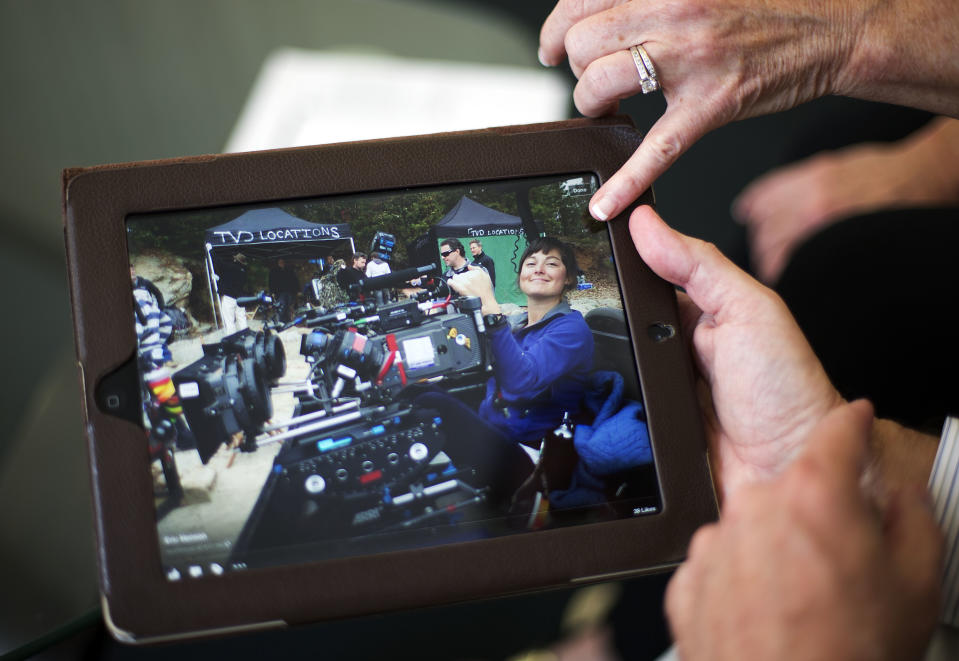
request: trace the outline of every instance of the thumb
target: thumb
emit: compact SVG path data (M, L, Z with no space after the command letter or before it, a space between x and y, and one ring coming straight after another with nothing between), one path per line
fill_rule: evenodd
M694 304L706 314L718 315L726 305L742 298L768 292L766 288L730 261L713 245L682 234L670 228L650 206L640 206L632 213L629 223L630 232L637 250L643 259L658 276L684 289Z

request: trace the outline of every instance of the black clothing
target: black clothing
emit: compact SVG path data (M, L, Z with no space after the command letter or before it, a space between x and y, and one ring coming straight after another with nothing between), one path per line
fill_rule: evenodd
M355 298L355 294L350 291L350 286L359 283L359 281L365 279L365 273L362 271L353 267L347 267L342 269L337 273L336 278L337 282L344 292L350 295L351 299Z
M277 312L280 319L285 323L292 320L292 314L299 288L299 283L295 271L289 266L280 267L278 266L270 270L269 277L269 287L275 298Z
M271 292L275 294L290 294L294 296L299 292L299 282L295 272L290 266L271 268L269 275L269 287Z
M489 275L494 288L496 283L495 270L495 264L491 257L482 252L473 257L473 264L481 267L485 269Z
M239 262L235 261L224 261L219 265L218 272L219 278L217 288L220 294L234 298L240 297L248 295L246 282L247 276L246 266Z
M824 228L797 248L775 287L789 307L836 388L847 400L867 396L874 404L877 417L887 417L938 435L944 416L958 414L959 390L959 349L956 342L959 313L954 297L959 288L959 271L954 267L955 247L959 241L959 208L886 210L842 221Z

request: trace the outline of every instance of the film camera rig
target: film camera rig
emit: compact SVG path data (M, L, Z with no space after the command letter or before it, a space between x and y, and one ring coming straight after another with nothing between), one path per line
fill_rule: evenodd
M290 323L258 332L242 331L204 348L204 357L173 375L188 421L197 438L197 448L204 463L219 447L243 432L242 449L251 450L268 443L283 442L256 504L234 547L232 560L249 566L271 562L275 549L322 545L330 554L346 553L361 538L366 545L388 533L453 523L471 508L482 506L489 491L469 465L459 465L447 454L449 433L443 411L414 405L409 392L441 384L445 393L476 392L487 380L492 362L478 297L456 297L442 278L431 276L437 267L432 264L359 281L350 294L354 301L331 308L303 310ZM293 325L309 330L301 338L300 353L310 369L305 381L278 383L287 365L278 333ZM293 393L296 402L292 418L270 424L273 393ZM413 280L420 282L413 297L383 304L389 296L375 295Z

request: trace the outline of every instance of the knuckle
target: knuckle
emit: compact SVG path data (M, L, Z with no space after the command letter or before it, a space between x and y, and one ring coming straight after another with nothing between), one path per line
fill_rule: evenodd
M597 97L602 90L614 88L616 82L610 74L610 70L607 66L603 66L600 62L595 61L586 66L579 80L579 85L584 85L589 92Z
M588 16L592 13L592 4L591 0L565 0L564 5L564 12L569 21L573 22L577 22Z
M661 166L667 166L673 163L685 149L681 139L676 135L668 135L654 134L646 138L643 142L645 149L649 156L653 159Z
M767 313L776 318L791 318L791 313L783 300L776 291L766 286L756 289L757 300L761 301L765 307L763 308ZM775 247L771 247L765 257L770 263L782 258L783 254L781 250Z
M717 259L721 258L726 259L722 252L715 243L706 241L701 241L701 249L705 256L712 259Z
M577 108L585 114L604 106L612 100L608 95L608 91L614 89L615 83L610 74L609 69L595 62L587 66L581 75L574 91L574 95Z
M566 33L564 37L564 47L568 58L571 64L584 69L587 63L582 62L581 54L589 48L588 36L583 33L583 30L578 29L577 25L573 25Z

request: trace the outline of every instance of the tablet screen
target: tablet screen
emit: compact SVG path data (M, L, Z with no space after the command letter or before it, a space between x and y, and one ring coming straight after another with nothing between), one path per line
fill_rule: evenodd
M144 429L154 486L157 534L164 571L170 581L202 579L235 571L433 546L653 514L662 509L631 337L606 226L590 220L586 205L598 185L593 174L566 175L128 216L127 229Z

